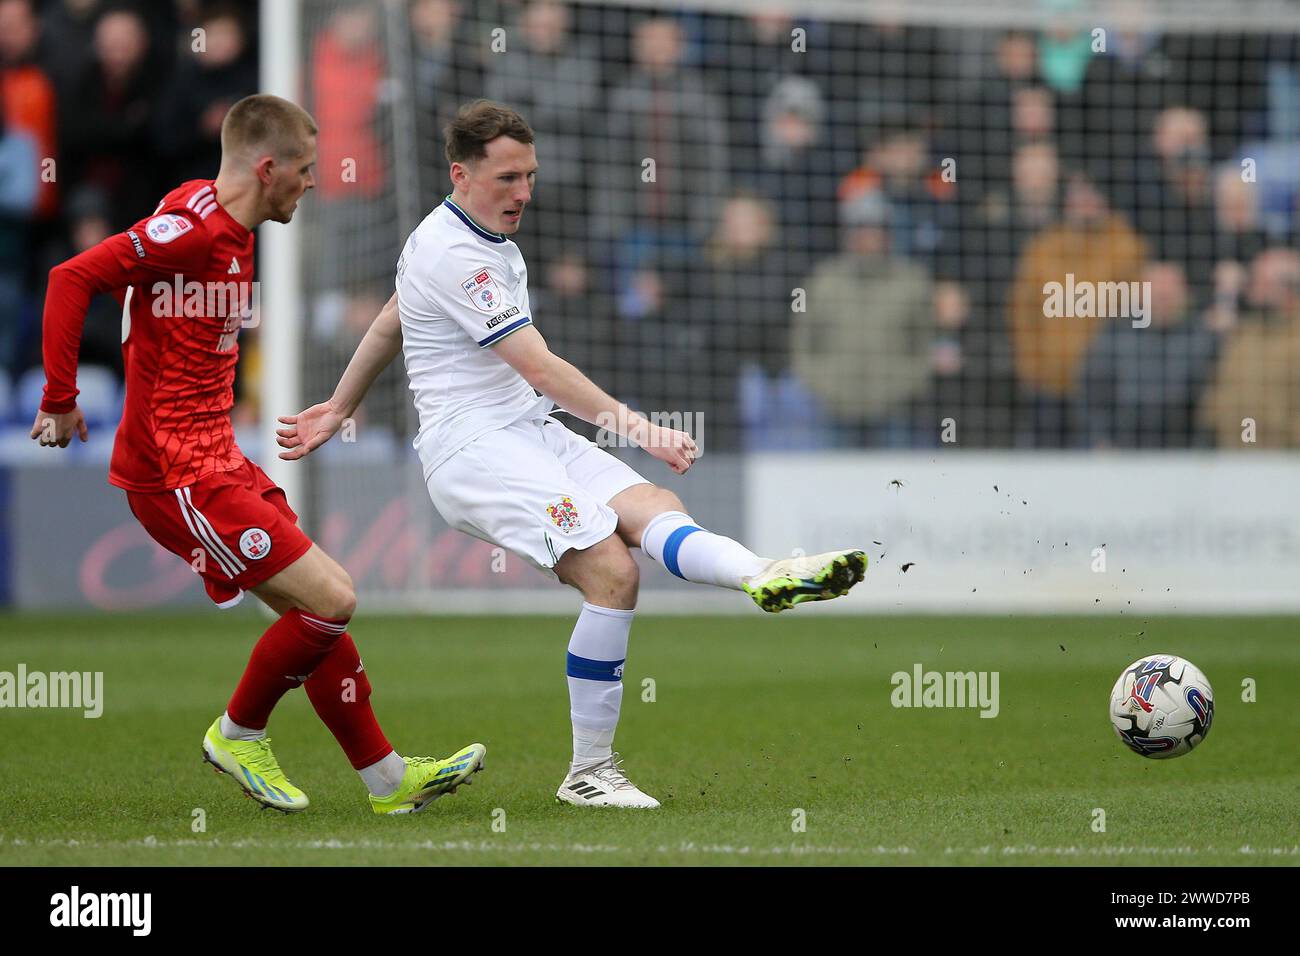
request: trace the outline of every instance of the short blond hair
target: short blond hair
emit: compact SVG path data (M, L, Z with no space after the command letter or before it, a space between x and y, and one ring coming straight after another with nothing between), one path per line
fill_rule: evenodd
M317 135L318 127L310 114L299 106L283 98L268 94L255 94L242 98L230 108L223 121L221 131L222 154L233 154L248 151L271 154L278 160L291 160L301 155L307 138Z

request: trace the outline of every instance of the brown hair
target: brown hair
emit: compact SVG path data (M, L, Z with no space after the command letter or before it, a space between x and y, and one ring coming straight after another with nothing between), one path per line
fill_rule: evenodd
M280 160L296 158L302 152L303 140L318 133L317 125L309 113L290 101L270 94L254 94L237 101L228 111L222 123L221 140L223 153L236 153L247 149L269 152Z
M469 161L486 158L486 145L503 134L523 144L533 144L534 133L519 113L507 106L485 99L478 99L462 106L444 131L446 144L445 153L449 164L455 162L465 163Z

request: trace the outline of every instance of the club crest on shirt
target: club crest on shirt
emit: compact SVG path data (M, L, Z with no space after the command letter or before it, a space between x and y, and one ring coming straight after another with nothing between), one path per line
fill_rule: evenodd
M501 303L502 297L495 280L486 269L482 269L462 282L462 287L469 298L476 308L484 312L494 312Z
M581 524L579 515L575 505L570 497L564 496L556 503L547 506L547 512L551 520L562 532L569 533L580 528Z
M269 555L272 545L272 539L268 532L263 529L254 527L244 531L239 540L239 545L241 553L250 560L259 560Z
M149 238L156 243L163 244L173 241L193 228L192 222L183 216L172 214L164 214L150 219L145 230Z

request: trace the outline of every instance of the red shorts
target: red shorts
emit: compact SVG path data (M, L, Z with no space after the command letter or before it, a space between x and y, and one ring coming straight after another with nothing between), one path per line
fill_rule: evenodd
M190 564L203 577L207 593L219 607L230 607L242 600L243 592L259 585L300 558L313 544L297 525L297 516L288 504L284 491L274 484L257 465L247 459L240 468L204 477L190 486L162 493L126 492L132 513L155 541Z

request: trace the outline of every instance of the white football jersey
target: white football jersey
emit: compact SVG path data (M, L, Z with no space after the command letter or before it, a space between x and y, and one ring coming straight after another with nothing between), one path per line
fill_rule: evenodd
M398 262L396 283L405 363L421 424L414 445L423 462L425 479L445 460L479 436L524 418L543 418L555 407L553 401L537 393L517 371L495 354L490 346L532 322L524 260L516 244L502 235L485 231L448 197L410 234Z

